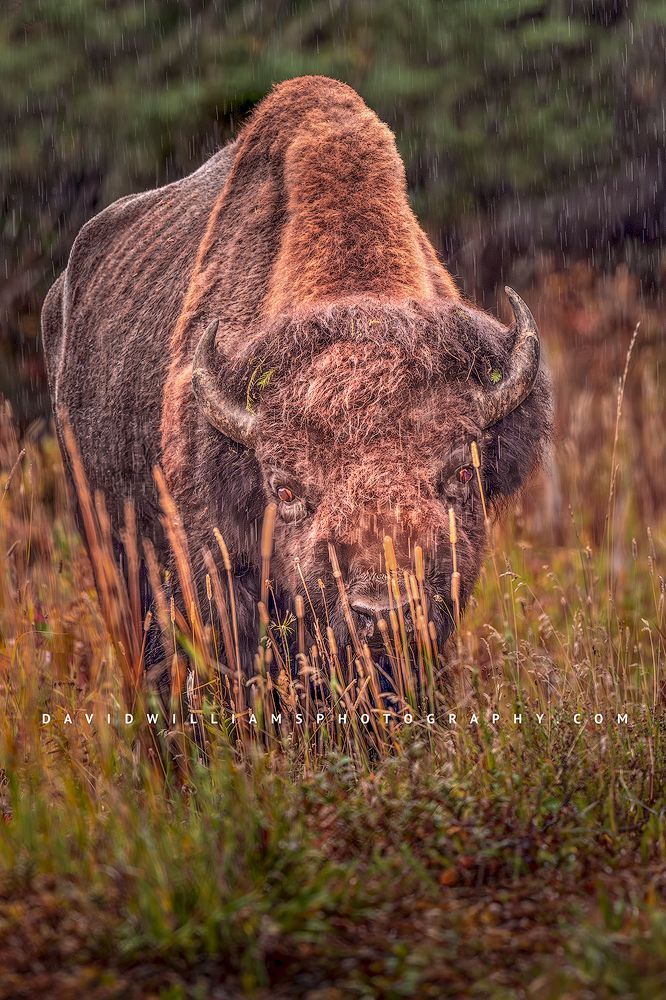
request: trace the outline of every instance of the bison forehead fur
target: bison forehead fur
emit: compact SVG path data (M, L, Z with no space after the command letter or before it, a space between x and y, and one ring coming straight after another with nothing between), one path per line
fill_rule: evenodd
M544 454L552 428L548 376L538 369L538 335L525 305L511 292L517 323L510 329L462 299L408 206L403 168L392 135L349 87L323 77L306 77L281 84L260 104L238 138L191 176L159 190L121 200L88 223L75 242L67 269L46 298L42 324L48 374L58 432L66 416L73 428L91 487L105 492L117 534L126 500L135 502L141 531L157 542L162 559L169 559L158 521L153 465L161 465L179 512L198 578L203 578L202 555L219 527L242 574L236 581L243 645L249 663L256 638L254 609L259 592L258 528L267 500L278 503L274 568L278 599L288 601L308 586L316 613L327 614L340 643L349 639L330 571L329 542L336 546L347 584L363 607L377 607L385 580L380 553L382 535L391 534L401 557L408 561L416 543L427 549L427 587L436 626L444 636L450 632L448 507L453 505L458 519L463 604L476 582L486 533L476 479L461 484L456 471L470 463L470 443L480 444L482 484L489 503L498 508L517 491ZM496 391L489 372L504 380Z

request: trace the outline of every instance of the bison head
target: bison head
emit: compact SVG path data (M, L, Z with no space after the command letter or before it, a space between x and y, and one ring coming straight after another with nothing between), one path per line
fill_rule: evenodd
M479 572L486 536L484 507L471 449L475 441L480 455L480 478L486 509L491 510L516 491L539 459L551 429L548 379L540 371L539 333L529 309L514 291L507 289L515 320L508 330L487 314L462 301L386 303L369 297L310 307L297 316L281 317L250 339L244 357L231 363L218 348L214 322L200 340L193 365L193 391L209 423L225 436L253 452L264 495L277 506L273 573L277 586L288 599L300 593L322 626L330 625L340 646L350 641L347 621L331 567L331 549L335 549L358 635L373 647L381 643L376 621L387 614L389 601L383 539L390 535L399 564L409 569L417 545L423 549L428 612L443 642L452 630L450 508L455 511L461 606L467 601ZM247 383L259 369L264 387L256 404L247 409ZM407 597L403 590L407 626L410 622Z

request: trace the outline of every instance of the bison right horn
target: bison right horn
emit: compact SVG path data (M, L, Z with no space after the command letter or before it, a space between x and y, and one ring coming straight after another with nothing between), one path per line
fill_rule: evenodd
M219 361L215 342L218 320L214 320L208 327L199 342L194 355L191 380L194 394L208 422L227 437L247 447L253 447L256 440L256 417L240 407L237 403L231 400L219 389Z
M530 310L520 296L507 285L505 291L511 304L515 319L513 327L513 347L508 360L508 370L503 374L498 372L500 381L495 387L488 389L479 389L476 393L477 409L481 426L487 428L505 417L519 406L531 394L539 371L540 355L539 331Z

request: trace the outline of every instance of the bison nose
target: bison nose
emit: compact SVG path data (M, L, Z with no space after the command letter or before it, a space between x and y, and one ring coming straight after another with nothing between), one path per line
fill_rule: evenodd
M371 644L381 644L382 640L376 624L378 618L388 618L391 607L387 597L378 598L362 597L350 598L350 605L354 615L357 632L361 641L366 641ZM401 602L403 610L409 605L406 598ZM393 609L397 608L394 602Z

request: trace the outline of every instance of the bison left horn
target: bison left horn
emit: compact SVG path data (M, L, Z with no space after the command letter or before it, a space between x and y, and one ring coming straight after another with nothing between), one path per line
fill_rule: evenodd
M495 383L492 388L479 389L476 394L477 410L482 428L486 428L505 417L519 406L531 393L538 375L540 359L540 347L539 332L535 321L527 305L515 291L507 286L505 290L511 304L515 319L513 331L513 347L504 372L495 369L491 374L491 379Z
M256 440L256 418L224 394L219 385L220 366L215 340L219 320L214 320L208 327L199 342L194 355L191 380L194 394L208 422L227 437L247 447L253 447Z

